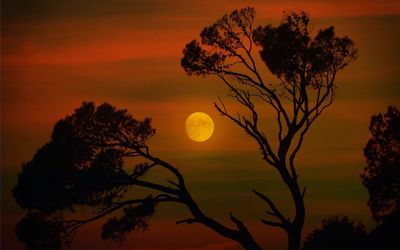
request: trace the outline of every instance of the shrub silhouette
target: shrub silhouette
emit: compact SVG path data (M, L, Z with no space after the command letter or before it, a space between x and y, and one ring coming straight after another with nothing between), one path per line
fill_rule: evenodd
M356 227L346 216L342 217L335 216L327 219L324 219L322 223L322 227L316 229L307 236L303 244L303 250L335 250L339 249L344 250L351 250L364 249L363 246L366 236L366 231L364 226L360 222Z

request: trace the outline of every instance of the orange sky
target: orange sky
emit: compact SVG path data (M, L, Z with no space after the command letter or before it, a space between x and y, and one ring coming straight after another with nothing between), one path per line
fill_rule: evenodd
M262 203L248 191L256 186L273 197L286 209L290 210L287 194L275 173L263 165L254 143L244 133L218 114L211 103L219 96L225 97L226 89L217 79L188 77L179 64L184 45L197 36L202 28L234 9L251 5L257 10L256 24L278 23L285 9L304 9L310 12L314 35L320 28L334 25L338 35L347 35L355 41L360 53L359 59L337 77L338 88L336 101L311 129L301 153L298 164L302 183L308 186L306 201L308 212L305 229L309 231L325 217L336 214L345 214L371 225L366 204L367 196L359 177L364 164L362 150L368 138L369 119L372 114L385 111L389 104L399 106L400 87L399 82L400 2L396 0L388 1L359 0L347 1L281 1L277 0L255 1L201 1L123 0L109 1L103 0L93 1L7 0L2 2L1 67L1 157L2 179L2 230L2 245L9 249L22 249L22 245L17 243L14 234L15 223L23 211L17 207L10 194L22 162L30 160L36 149L48 140L53 124L59 119L70 113L84 101L108 102L121 108L126 108L137 118L152 117L157 133L150 143L153 152L177 166L185 175L194 195L209 213L225 220L232 211L249 224L256 235L270 249L281 249L285 243L284 236L280 232L270 231L255 220L263 215ZM152 222L152 228L143 234L132 235L123 246L110 246L117 249L129 249L136 244L143 249L239 249L209 230L196 226L175 226L174 221L181 218L182 208L164 207ZM209 113L215 123L215 134L209 141L199 144L189 140L184 133L184 121L189 114L196 111ZM99 238L99 230L91 226L82 233L92 240L85 242L85 236L78 236L75 247L106 246ZM265 126L275 127L270 114L264 113ZM229 107L234 109L235 104L228 101Z

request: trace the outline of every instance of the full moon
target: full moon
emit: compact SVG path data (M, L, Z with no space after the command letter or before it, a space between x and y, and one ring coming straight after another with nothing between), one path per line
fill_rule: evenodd
M210 116L205 113L201 112L195 112L190 115L186 120L185 129L186 127L186 132L189 138L194 141L199 142L203 142L207 140L212 136L214 129L214 125L212 120Z

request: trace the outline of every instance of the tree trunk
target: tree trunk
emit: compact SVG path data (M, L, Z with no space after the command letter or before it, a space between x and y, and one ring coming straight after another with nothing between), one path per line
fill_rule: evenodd
M288 232L288 250L300 250L301 248L301 236L302 226L301 228L296 225L293 225L292 231Z
M288 250L300 250L301 248L301 238L305 217L305 210L303 198L303 194L300 192L299 187L297 181L292 181L294 182L288 183L288 185L292 193L292 197L294 201L295 205L296 212L295 217L293 221L290 226L290 228L288 231Z

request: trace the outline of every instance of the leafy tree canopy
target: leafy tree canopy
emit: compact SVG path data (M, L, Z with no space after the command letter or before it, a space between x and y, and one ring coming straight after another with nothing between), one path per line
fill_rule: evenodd
M145 182L138 180L151 166L144 164L139 164L128 172L124 167L124 158L140 154L147 150L145 143L155 132L150 123L150 118L143 121L136 120L124 110L118 110L106 103L97 107L92 103L84 103L81 107L75 110L74 114L66 117L55 124L50 141L38 150L31 161L24 164L13 193L18 204L29 211L26 217L20 221L17 227L17 234L19 239L25 242L33 249L56 249L64 243L70 243L73 232L87 221L67 220L64 216L64 212L73 212L77 206L87 206L96 207L100 210L99 217L124 205L138 204L124 208L124 214L120 219L114 218L104 225L102 235L104 239L122 239L127 232L135 229L147 227L147 220L154 212L154 206L157 199L150 196L143 199L127 201L122 200L123 194L134 184L147 186Z
M399 110L390 105L386 113L372 116L369 128L372 136L364 149L364 154L367 160L367 165L364 169L364 172L361 176L364 185L367 189L369 194L369 199L368 204L371 210L373 218L378 222L382 222L393 217L400 217L400 114Z

